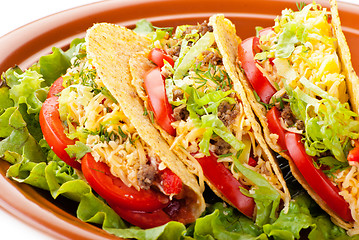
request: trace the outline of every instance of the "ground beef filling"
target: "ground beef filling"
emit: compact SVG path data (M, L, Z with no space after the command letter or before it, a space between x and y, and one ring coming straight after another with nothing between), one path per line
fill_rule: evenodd
M203 23L196 25L187 27L185 31L182 34L183 38L186 34L188 34L192 33L193 30L197 30L198 33L202 36L207 32L213 32L213 27L208 25L207 21L204 21ZM178 58L181 50L181 45L179 41L178 43L166 49L165 49L168 55L169 55L175 60ZM191 40L188 44L192 44ZM214 59L213 55L210 59Z
M288 127L294 126L299 130L304 130L305 128L304 123L302 120L298 120L294 115L290 107L290 106L289 102L283 101L282 103L282 107L280 104L276 104L276 107L280 110L281 116Z
M231 145L225 141L221 138L220 137L216 137L216 138L210 140L210 142L213 146L213 149L212 149L216 155L222 155L230 153Z
M218 107L218 118L223 122L225 126L229 126L234 120L238 114L239 112L238 108L238 104L230 104L226 101L222 101Z
M157 170L156 169L154 166L146 164L142 164L144 165L141 165L137 174L137 178L140 188L146 190L150 189L150 188L152 184L155 179Z

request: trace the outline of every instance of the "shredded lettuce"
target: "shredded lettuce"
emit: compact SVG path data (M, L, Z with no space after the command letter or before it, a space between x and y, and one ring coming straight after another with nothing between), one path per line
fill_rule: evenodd
M214 42L215 41L213 32L208 32L198 40L183 57L183 59L179 58L181 61L180 64L176 65L174 75L173 77L174 81L181 80L192 66L195 62L197 57L204 51L210 47ZM181 57L181 52L180 55Z
M275 48L275 57L278 58L287 58L291 55L295 48L295 45L299 43L304 43L306 40L308 34L307 29L303 24L296 22L289 22L284 25L281 33L280 33L278 38L278 42Z
M320 88L303 77L300 79L300 83L304 85L308 94L298 88L288 91L290 98L291 108L295 116L299 119L304 121L305 125L305 146L307 154L314 156L320 156L320 154L329 150L338 161L345 162L346 160L345 147L349 139L358 139L359 135L359 122L354 119L357 115L357 114L350 110L348 103L342 103L337 99L331 96ZM313 93L321 98L320 100L312 96Z
M256 204L257 213L256 216L256 223L258 226L262 226L265 224L274 222L277 218L277 212L281 198L279 193L277 191L263 176L256 172L250 169L245 167L244 165L234 158L234 164L237 170L241 173L248 179L255 184L256 188L253 193L245 189L240 189L244 194L253 198Z
M242 151L245 146L242 141L238 140L228 129L221 120L217 117L218 107L222 101L226 101L231 104L235 104L235 99L227 96L231 94L234 90L224 91L218 90L205 93L199 91L195 88L184 84L183 89L188 95L186 98L186 106L190 117L194 122L197 127L206 129L200 142L199 145L201 152L209 156L209 146L210 140L214 133L220 137L228 143L237 151Z

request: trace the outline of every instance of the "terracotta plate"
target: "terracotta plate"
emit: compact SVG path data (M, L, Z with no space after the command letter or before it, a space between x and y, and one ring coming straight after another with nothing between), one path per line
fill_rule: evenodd
M280 14L281 10L288 7L295 9L297 0L231 0L190 0L162 0L150 1L146 0L128 1L107 1L95 3L66 11L50 16L29 24L17 30L6 35L0 39L0 73L16 64L23 68L29 67L42 55L50 53L53 46L66 48L72 39L78 37L83 37L87 28L98 22L109 22L132 27L140 19L145 18L151 21L155 26L174 26L185 23L190 24L201 22L214 13L223 13L235 23L240 37L245 38L255 34L254 26L271 26L276 15ZM55 238L68 239L113 239L113 236L92 225L84 223L74 216L75 205L65 199L52 200L49 194L24 184L18 184L9 180L4 176L9 165L4 161L0 161L0 206L9 212L32 226L45 232ZM354 68L359 72L359 45L354 43L359 41L359 26L356 21L359 17L359 6L340 2L339 6L342 25L350 47L353 58ZM325 6L329 4L317 1Z

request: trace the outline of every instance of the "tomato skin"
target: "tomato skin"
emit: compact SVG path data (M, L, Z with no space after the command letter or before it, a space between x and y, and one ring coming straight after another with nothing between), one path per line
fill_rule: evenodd
M249 157L248 161L248 165L254 167L257 165L257 162L254 158L250 157Z
M350 150L348 154L347 159L349 163L349 165L358 165L359 161L359 140L357 139L355 140L354 141L354 148Z
M268 103L273 95L276 91L269 81L257 67L254 58L253 44L254 38L252 37L243 41L238 47L238 59L240 60L242 69L243 69L251 85L256 92L260 98L263 103Z
M196 158L200 164L203 170L205 177L233 204L238 210L244 214L249 217L253 217L254 210L255 204L253 198L246 196L240 191L240 188L246 188L238 180L234 178L231 172L221 163L217 161L217 157L215 157L212 152L210 156L205 156L200 158Z
M306 154L304 145L301 140L301 136L302 135L290 132L287 132L285 135L286 144L288 152L296 166L307 182L310 186L329 207L340 217L345 221L349 222L353 221L349 207L349 205L339 193L339 189L333 185L329 178L320 170L316 168L313 164L313 158Z
M116 205L111 205L111 208L122 218L128 222L132 224L141 228L146 229L157 227L165 224L172 220L171 219L162 209L157 210L153 212L131 211L132 210L125 209Z
M164 192L169 195L174 194L176 195L180 193L182 190L183 185L182 184L182 180L168 168L163 169L165 170L160 171L160 182Z
M166 60L173 68L174 64L174 60L169 56L167 54L163 49L155 48L153 48L150 52L148 58L159 67L162 68L164 65L164 60Z
M144 86L147 93L149 102L149 106L154 114L156 121L161 127L163 129L170 135L175 136L176 130L172 127L171 123L174 122L173 114L173 110L168 100L166 93L164 80L161 74L161 71L159 67L157 67L150 70L145 74L144 79Z
M96 162L90 153L87 153L82 159L82 171L86 179L92 188L111 205L115 205L130 210L151 212L163 208L169 204L169 198L163 194L155 191L151 189L147 190L137 190L133 187L128 187L118 178L112 175L108 166L104 163L100 162Z
M64 132L64 128L62 124L58 110L59 106L58 99L57 97L51 97L46 99L41 108L39 116L39 120L42 131L45 139L51 148L58 157L70 166L80 170L82 165L74 159L76 158L70 158L65 149L69 145L74 145L75 141L68 138Z
M60 93L64 88L62 84L63 82L63 78L61 77L59 77L51 86L48 93L47 98L53 97Z
M270 129L270 132L278 135L278 139L277 142L282 149L284 150L286 149L285 136L286 130L281 126L280 121L280 115L281 115L279 111L276 107L272 107L267 113L266 115L269 131Z

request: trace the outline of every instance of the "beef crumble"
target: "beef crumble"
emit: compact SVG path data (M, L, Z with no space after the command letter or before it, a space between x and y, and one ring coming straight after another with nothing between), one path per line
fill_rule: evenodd
M276 102L275 107L277 107L281 114L281 116L288 127L294 126L299 130L304 130L305 128L304 122L303 121L296 118L293 113L290 107L290 103L285 101L283 101L282 104L277 103ZM286 94L283 98L287 98Z
M179 106L174 108L173 111L173 116L176 121L182 120L186 120L189 116L189 113L187 109L185 104L183 104Z
M207 51L202 52L203 57L203 61L202 59L201 62L204 66L211 64L216 66L222 64L222 57L216 52L205 50Z
M148 190L151 186L153 182L155 179L156 173L156 169L154 166L146 164L142 164L144 165L141 165L137 174L137 178L139 185L141 189Z
M210 140L210 142L213 146L214 147L213 150L216 155L222 155L230 153L231 145L225 141L221 138L220 137L216 137L216 138Z
M225 126L229 126L234 120L238 114L239 113L238 106L237 104L230 104L226 101L222 101L218 107L218 118L223 122Z

